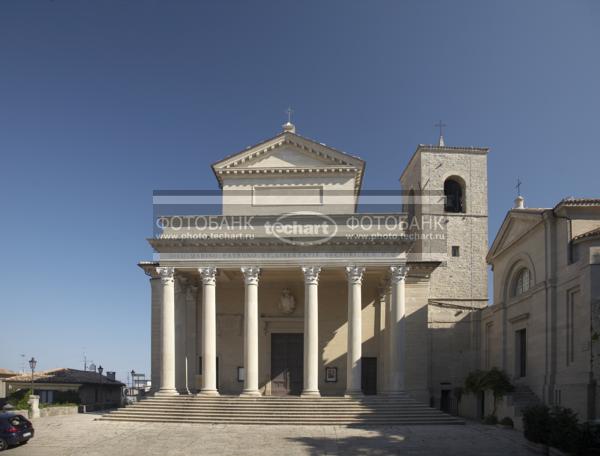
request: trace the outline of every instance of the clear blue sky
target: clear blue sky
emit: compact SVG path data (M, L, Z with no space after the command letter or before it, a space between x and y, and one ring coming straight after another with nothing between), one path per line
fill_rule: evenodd
M298 132L366 159L365 189L397 188L398 177L417 144L436 142L435 122L441 118L447 123L446 144L489 146L490 238L494 236L515 195L516 176L520 176L528 206L552 206L564 196L600 196L597 174L600 166L600 1L584 1L311 1L233 2L161 1L3 0L0 5L0 180L2 254L0 264L0 367L19 369L21 353L38 358L40 369L82 366L82 353L123 378L132 369L149 373L149 284L136 263L153 255L145 239L152 234L152 190L157 189L217 189L209 163L277 133L285 118L283 110L291 104Z

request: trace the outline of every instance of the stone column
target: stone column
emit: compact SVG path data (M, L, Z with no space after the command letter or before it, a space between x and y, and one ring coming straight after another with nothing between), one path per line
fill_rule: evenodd
M388 391L389 394L397 394L405 391L405 284L405 279L409 269L406 265L390 266L391 278L391 283L390 336L390 363Z
M161 314L161 336L162 340L161 349L161 363L160 388L156 395L172 396L178 394L175 385L175 317L174 276L175 269L171 267L158 267L157 271L160 277L162 291Z
M161 281L156 268L149 268L144 271L150 277L151 293L151 389L151 393L157 392L160 387L161 363L161 353L162 339L161 334L162 292Z
M244 275L245 289L244 320L244 367L245 371L244 386L242 396L260 396L261 394L258 388L258 290L258 286L260 269L257 267L244 267L240 269Z
M188 281L187 277L178 276L174 282L175 290L175 349L176 389L181 394L189 394L187 379L186 326L186 305L185 298Z
M219 395L217 387L216 342L216 302L215 298L216 280L216 268L212 267L204 267L199 269L203 285L202 320L202 381L200 394L214 396Z
M362 335L362 287L362 279L365 268L354 266L348 266L346 270L348 282L348 332L347 365L347 379L346 396L362 396L361 379Z
M198 320L197 307L197 294L198 288L197 283L194 281L187 286L185 301L186 301L186 361L187 379L188 389L193 393L197 391L196 380L198 355L197 344L197 324Z
M387 391L387 377L386 372L389 364L388 357L388 348L389 344L388 339L389 334L388 297L388 290L386 285L381 285L378 289L378 296L376 316L378 319L377 326L379 331L377 339L378 345L377 375L378 383L378 392L383 391Z
M304 274L305 284L304 329L304 382L303 386L302 397L320 397L318 382L319 358L318 316L318 280L321 267L311 266L301 268Z

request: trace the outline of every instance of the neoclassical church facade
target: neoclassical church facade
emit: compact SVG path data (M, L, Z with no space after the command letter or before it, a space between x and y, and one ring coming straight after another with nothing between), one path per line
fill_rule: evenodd
M287 123L280 134L211 165L222 192L222 214L170 215L161 217L161 232L149 240L155 252L154 260L139 263L151 280L151 384L156 395L198 394L203 395L298 395L307 397L374 394L409 394L419 401L447 409L453 399L452 390L463 384L465 375L481 364L481 310L487 306L488 203L487 198L487 148L418 145L400 176L402 194L388 195L402 209L364 212L357 210L366 163L358 158L297 134L294 125ZM373 208L382 196L376 196Z

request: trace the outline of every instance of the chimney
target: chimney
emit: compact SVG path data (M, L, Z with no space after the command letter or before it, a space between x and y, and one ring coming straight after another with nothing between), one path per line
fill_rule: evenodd
M106 377L111 380L116 380L116 373L113 371L109 371L111 372L106 372Z

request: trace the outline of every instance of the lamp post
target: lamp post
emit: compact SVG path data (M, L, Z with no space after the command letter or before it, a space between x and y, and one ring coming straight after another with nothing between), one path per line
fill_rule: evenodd
M97 369L97 370L100 375L100 397L102 398L102 402L104 402L103 380L102 374L104 369L103 368L100 364Z
M37 360L33 357L29 360L29 365L31 369L31 393L33 396L34 392L34 374L35 368L37 364Z
M135 394L135 384L134 382L135 370L132 369L131 374L132 393L132 395L137 394L136 392Z

